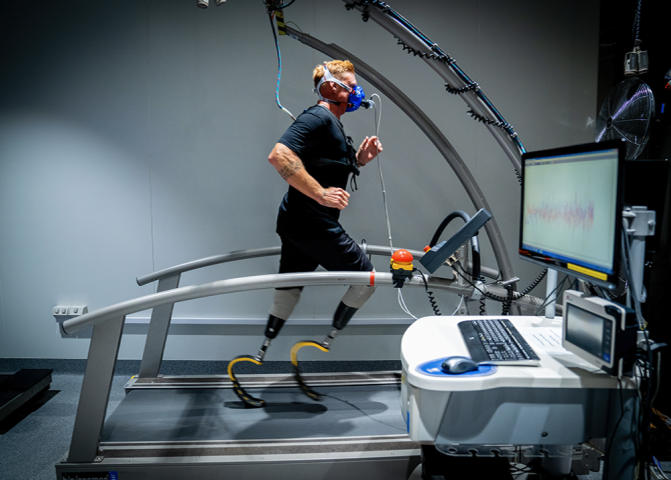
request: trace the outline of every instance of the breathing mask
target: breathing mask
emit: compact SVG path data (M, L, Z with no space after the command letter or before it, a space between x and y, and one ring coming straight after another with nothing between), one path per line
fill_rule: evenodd
M333 76L324 64L324 74L314 90L318 95L320 100L326 102L338 105L343 103L328 99L322 96L320 89L323 83L328 81L333 82L344 88L349 92L347 112L352 112L357 110L363 104L365 108L369 108L368 102L365 99L365 94L361 86L358 85L353 88L347 85Z

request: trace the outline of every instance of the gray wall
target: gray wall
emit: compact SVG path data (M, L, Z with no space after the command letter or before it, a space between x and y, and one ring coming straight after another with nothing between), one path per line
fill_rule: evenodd
M275 212L286 185L265 158L292 120L274 104L277 62L269 22L261 1L231 0L219 7L200 10L192 0L42 1L1 3L0 12L3 64L0 88L0 357L85 358L88 348L88 337L63 338L51 313L53 305L87 305L90 311L153 292L155 285L137 287L135 277L187 261L235 250L278 245L274 229ZM392 6L442 47L481 87L519 134L528 150L592 141L596 101L598 9L597 2L473 1L396 0ZM442 80L423 62L403 52L391 35L335 0L297 0L284 14L305 32L348 49L392 80L438 124L472 171L491 204L523 287L536 277L540 269L516 259L519 183L509 162L486 129L469 117L463 100L445 93ZM395 246L422 249L443 217L455 209L475 211L444 160L422 134L390 101L383 97L380 135L386 151L381 155ZM257 350L272 293L264 289L179 304L165 358L224 360ZM380 288L358 317L328 355L315 351L313 360L396 359L404 325L387 326L383 322L409 318L398 307L395 290ZM329 318L345 287L308 287L286 333L276 341L268 360L288 360L290 347L297 339L323 338ZM380 184L375 163L365 167L342 222L352 237L381 245L388 244ZM296 114L316 101L311 89L311 68L328 58L290 38L281 38L283 69L281 102ZM182 285L277 271L276 257L223 265L183 275ZM140 358L149 312L140 312L126 330L119 358ZM375 131L372 110L345 115L344 126L357 143ZM405 290L405 301L417 317L432 314L422 290ZM446 294L437 296L444 314L453 311L459 298ZM484 241L484 265L495 266L490 246ZM375 259L377 270L387 270L388 259ZM376 90L359 79L368 96Z

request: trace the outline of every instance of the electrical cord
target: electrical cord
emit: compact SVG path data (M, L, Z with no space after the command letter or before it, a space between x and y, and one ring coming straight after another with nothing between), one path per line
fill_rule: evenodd
M392 255L394 250L392 238L390 218L386 194L386 188L382 170L380 156L381 158L381 153L379 153L376 158L381 186L387 229L389 245L390 245L390 255ZM381 103L381 97L375 93L371 95L371 103L373 106L375 122L375 136L379 138L379 133L381 121L381 113L382 108ZM377 97L379 103L372 102L372 97Z
M504 121L497 120L493 120L489 118L479 114L472 110L468 110L467 112L470 116L478 121L487 125L494 126L499 128L508 129L513 128L510 124Z
M401 289L399 287L397 296L398 298L398 302L401 309L407 314L415 320L419 319L413 314L410 311L405 303L402 293Z
M394 250L390 218L386 193L386 187L382 170L381 161L381 153L379 153L376 158L381 186L388 238L390 249L390 255L393 255ZM377 93L372 94L370 103L372 104L375 118L375 136L379 138L379 133L381 121L381 98ZM398 302L400 307L403 311L417 321L417 317L411 313L404 300L401 289L398 289ZM431 292L428 291L428 287L424 279L427 293L432 307L435 313L437 310L437 305L433 297ZM377 103L372 101L373 97L377 97ZM435 314L440 315L440 313Z
M557 284L557 285L545 298L543 302L535 312L535 315L538 316L552 301L556 300L556 292L563 290L565 282L570 278L567 274L561 282Z
M453 265L458 266L453 271L468 283L472 287L482 294L482 296L505 304L508 300L508 296L502 297L493 294L484 290L483 290L466 277L471 275L466 272L462 265L457 261ZM547 269L545 269L539 275L524 291L512 296L511 303L516 300L518 300L532 291L544 277ZM550 297L560 286L562 286L568 276L566 276L564 280L550 293ZM536 313L546 306L543 304ZM547 297L544 303L548 300L549 296ZM486 285L494 285L492 284L483 284Z
M456 272L472 286L478 289L486 297L502 303L506 301L508 297L501 297L479 289L475 284L466 278L466 275L474 277L466 271L459 261L454 263L462 272ZM512 297L512 301L518 300L524 296L527 295L540 283L547 273L547 268L544 268L534 281L531 282L529 286ZM552 293L554 293L555 289Z
M368 417L372 420L381 424L389 426L401 431L406 431L401 427L388 423L382 421L377 419L356 405L352 403L345 399L342 399L332 395L326 394L322 396L334 399L346 404L355 409L359 411L364 415Z
M448 93L455 95L460 95L466 93L470 91L479 89L479 84L473 82L461 88L455 88L445 82L445 88Z
M426 278L423 272L416 268L412 270L420 273L422 279L425 286L425 290L428 297L430 303L435 315L439 316L442 315L438 307L435 299L433 296L433 292L428 290L428 283ZM455 312L459 310L463 301L463 294L461 300Z
M460 295L461 298L459 303L451 315L452 316L456 315L459 310L463 304L464 300L464 295Z
M615 440L615 433L617 432L619 425L624 417L625 413L624 406L624 401L622 384L620 378L618 378L618 389L620 397L620 406L621 412L610 437L606 439L607 444L605 456L606 459L610 458L610 453L612 445Z
M268 13L272 31L275 43L278 62L278 72L275 96L276 103L279 108L290 116L294 121L297 118L287 109L281 104L279 96L281 77L282 67L281 56L278 38L274 23L273 21L275 16L275 10L278 10L283 7L278 8L274 8L268 7ZM290 5L295 0L291 0L286 6Z
M501 315L509 315L510 309L512 304L513 294L513 288L511 284L510 284L503 285L507 292L507 295L502 303L502 310Z
M643 347L638 349L634 370L640 406L637 425L638 429L637 444L637 459L644 469L644 473L649 479L652 474L650 466L654 465L651 449L651 420L653 409L653 405L657 389L653 394L653 378L656 378L659 385L659 370L655 368L653 356L653 346L650 340L646 322L642 314L641 305L641 295L643 291L643 286L634 281L631 269L631 249L627 233L628 227L627 221L623 218L623 225L621 237L622 264L626 280L630 286L629 291L629 298L634 307L639 329L643 335Z
M481 296L479 300L479 314L482 316L486 315L486 308L485 297L483 296Z
M639 47L642 42L640 38L640 24L641 18L642 0L638 0L637 5L637 9L635 19L635 24L633 30L634 35L635 47Z

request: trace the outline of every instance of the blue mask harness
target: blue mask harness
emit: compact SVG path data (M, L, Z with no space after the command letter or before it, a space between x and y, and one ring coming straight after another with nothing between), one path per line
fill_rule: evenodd
M335 78L330 72L326 66L324 66L324 74L314 90L322 101L338 105L343 103L328 99L322 96L320 89L323 83L329 81L333 82L343 87L349 92L347 112L352 112L358 110L363 103L365 108L368 108L363 89L358 85L353 88L350 87L341 81Z

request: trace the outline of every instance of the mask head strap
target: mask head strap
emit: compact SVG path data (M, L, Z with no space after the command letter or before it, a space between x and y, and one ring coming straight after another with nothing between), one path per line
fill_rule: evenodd
M344 88L350 93L352 93L353 89L341 81L335 78L330 72L328 68L324 64L323 68L324 70L324 74L313 91L318 94L319 100L324 101L330 103L338 104L343 103L327 99L321 94L320 89L323 83L328 81L333 82L340 86Z

